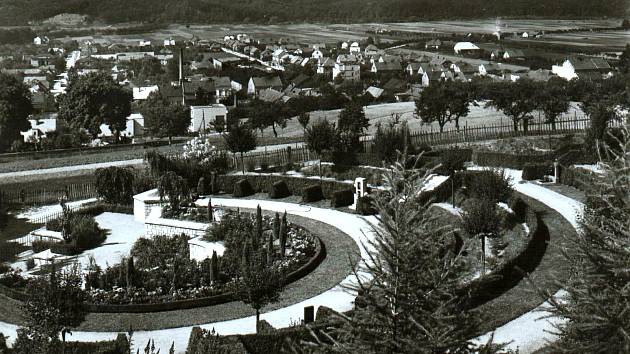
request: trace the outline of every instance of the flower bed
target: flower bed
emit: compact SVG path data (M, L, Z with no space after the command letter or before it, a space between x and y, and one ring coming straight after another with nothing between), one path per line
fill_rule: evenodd
M230 291L231 283L240 273L239 266L244 252L244 240L252 240L246 236L254 234L255 217L251 214L229 211L210 228L207 238L212 242L224 242L225 250L222 256L215 254L200 262L190 257L190 238L184 235L174 236L156 236L151 239L139 239L131 250L131 257L118 264L103 270L94 265L88 271L86 278L86 286L89 290L89 302L98 305L157 304L214 297L213 301L228 301L231 297L224 295ZM271 242L273 249L268 251L274 227L274 220L269 217L262 217L262 231L265 238L250 245L252 254L265 254L271 264L281 270L289 282L300 278L292 274L311 262L319 253L322 247L316 237L305 229L293 224L287 223L285 248L283 253L280 239L276 239Z

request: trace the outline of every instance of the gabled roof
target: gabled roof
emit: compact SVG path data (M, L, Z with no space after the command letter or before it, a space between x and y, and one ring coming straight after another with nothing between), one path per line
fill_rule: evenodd
M506 54L511 58L524 58L525 56L525 55L524 51L517 49L506 49L504 53L505 56Z
M569 59L569 61L576 71L587 71L592 70L590 71L601 70L611 70L611 67L607 61L602 58L596 57L576 56L578 57L573 57Z
M376 45L371 44L365 47L365 49L366 53L368 51L378 51L378 47L374 46Z
M402 69L400 62L394 61L390 61L392 62L378 62L374 63L375 66L377 71L401 71Z
M397 92L406 90L406 82L396 78L391 78L382 88L386 91L393 92Z
M319 62L319 66L328 67L333 67L335 66L335 62L333 59L326 57L327 58L322 58Z
M370 86L366 91L366 93L370 94L373 98L378 98L383 94L384 90L380 88L372 86Z
M283 85L282 82L278 76L274 76L272 77L252 77L251 79L256 87L256 88L260 89L269 88L282 88Z
M258 95L258 98L263 101L268 102L275 102L281 100L285 93L269 88L260 91Z
M213 82L215 89L221 90L224 89L231 89L231 81L229 77L225 76L214 76L209 79Z

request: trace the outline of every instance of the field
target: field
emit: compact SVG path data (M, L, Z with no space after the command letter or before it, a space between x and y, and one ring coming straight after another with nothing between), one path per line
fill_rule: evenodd
M392 122L393 114L400 114L400 121L406 121L409 127L413 131L418 131L435 132L439 131L438 123L426 124L414 117L415 106L415 102L402 102L397 103L374 105L365 107L365 112L366 116L370 121L370 127L367 134L372 134L376 131L376 127L379 123L385 127L387 123ZM492 108L485 108L482 103L470 105L470 113L467 117L460 120L460 126L475 126L493 124L510 124L511 120L502 113ZM293 137L302 135L303 131L296 119L292 119L288 123L286 128L278 131L280 137ZM316 111L311 113L311 124L320 120L325 119L331 122L337 121L340 110L332 110L330 111ZM569 111L565 116L583 116L582 112L576 103L573 103ZM454 123L448 123L444 129L452 129L455 127ZM264 131L264 136L271 136L272 132L270 128ZM533 117L538 118L539 114L535 112Z
M227 25L188 25L174 24L150 33L129 35L106 35L101 38L116 42L136 42L142 39L161 40L172 38L176 40L189 39L196 35L199 39L220 40L228 33L247 33L256 38L275 36L288 37L305 43L331 42L355 40L367 37L366 31L381 29L407 31L430 32L446 34L451 33L466 33L470 32L489 33L496 31L497 25L505 32L540 31L561 30L579 28L608 27L617 26L621 24L621 19L587 20L506 20L488 19L484 20L448 21L438 21L395 23L332 24L292 24L270 25L249 24ZM93 36L67 37L79 40L93 39Z
M543 42L548 43L581 47L615 47L622 49L626 44L630 43L630 31L620 31L611 31L593 32L589 31L564 33L554 33L546 35L542 40ZM537 42L541 40L518 40L525 42Z

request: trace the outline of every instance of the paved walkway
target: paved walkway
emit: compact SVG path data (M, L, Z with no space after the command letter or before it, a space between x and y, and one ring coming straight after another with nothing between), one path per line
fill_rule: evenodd
M545 302L537 307L489 333L475 339L479 343L485 343L494 332L494 341L498 343L509 343L507 349L518 350L524 354L532 353L546 346L550 341L554 341L557 337L550 332L556 331L554 326L564 322L559 318L544 319L548 314L549 303ZM581 202L575 200L536 184L522 181L520 170L504 169L513 178L514 187L517 191L541 202L556 211L570 223L579 232L579 219L584 206ZM566 292L560 289L553 297L562 298Z
M323 209L287 203L258 200L240 200L213 198L213 204L220 206L254 208L260 204L263 209L288 213L314 219L334 226L351 236L359 245L371 235L369 221L374 222L374 218L365 218L328 209ZM547 340L553 340L553 336L547 332L553 329L553 323L559 323L559 319L547 320L539 319L545 315L544 309L548 303L544 303L535 309L494 330L495 342L511 342L508 347L512 349L519 349L521 353L531 353L545 346ZM324 305L338 311L347 311L352 309L354 296L344 291L342 286L353 281L354 276L349 276L337 286L317 296L290 306L263 314L261 317L277 328L288 327L293 323L302 319L303 307L311 305L315 306ZM578 219L583 207L582 203L533 183L522 182L521 171L507 169L506 172L513 178L514 186L516 190L543 203L560 213L574 228L579 229ZM173 341L178 352L184 352L192 326L171 329L152 331L139 331L134 334L134 342L141 346L150 339L155 340L157 347L167 349ZM253 316L234 320L203 324L201 328L212 329L223 335L255 333L255 321ZM116 332L74 332L69 340L82 341L106 340L115 338ZM17 326L0 322L0 331L9 336L10 341L14 339ZM480 342L486 342L491 332L476 339ZM361 256L365 258L367 252L361 247ZM563 292L559 291L555 296L562 296Z
M244 200L213 198L213 205L230 207L249 208L253 209L260 205L264 210L282 212L317 220L333 226L351 237L357 245L365 242L372 235L370 222L376 222L374 217L363 217L334 210L317 208L295 204L262 200ZM346 292L343 287L350 284L354 281L354 275L348 275L344 280L331 289L311 298L280 309L261 314L261 318L267 321L276 328L288 327L303 319L303 310L305 306L326 306L337 311L348 311L352 309L355 296ZM133 339L139 349L150 339L154 340L157 347L167 351L173 342L178 353L183 353L186 349L192 325L177 328L149 331L135 331ZM239 319L210 323L200 324L201 328L209 329L214 328L220 335L243 334L255 333L255 316L249 316ZM86 341L109 340L116 338L117 332L98 332L76 331L67 339L73 341ZM17 326L0 322L0 332L9 337L9 343L15 339ZM361 252L361 257L365 259L367 255L363 247L359 247ZM208 202L200 200L201 205Z

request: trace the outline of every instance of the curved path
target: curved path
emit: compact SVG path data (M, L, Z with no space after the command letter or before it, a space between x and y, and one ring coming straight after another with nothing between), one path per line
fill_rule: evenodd
M319 221L335 227L352 238L357 245L363 244L372 233L370 223L376 222L374 217L364 217L334 210L318 208L289 203L260 200L244 200L212 198L214 206L235 207L253 209L259 205L266 211L278 211ZM337 311L347 311L352 309L355 296L346 292L343 287L352 283L354 279L354 275L348 275L341 283L318 295L283 308L263 313L260 317L276 328L289 327L292 323L299 322L303 317L303 307L308 306L326 306ZM137 346L144 346L147 341L151 339L155 341L156 347L167 350L174 341L177 352L185 352L193 325L180 327L160 330L143 331L135 330L133 339ZM255 333L255 316L248 316L243 318L217 322L200 322L194 324L206 329L214 328L220 335L241 334ZM108 340L114 339L118 332L94 332L77 330L67 340L74 341L85 341ZM0 332L9 337L9 342L15 340L17 325L0 322ZM366 251L360 246L361 258L366 258ZM121 323L119 328L127 328L129 324ZM200 204L207 205L207 201L199 200ZM134 326L141 325L134 322Z
M213 204L222 206L248 208L255 208L259 203L263 209L271 211L285 211L289 214L302 216L327 223L334 226L350 236L360 245L372 234L369 222L374 222L374 218L366 218L333 210L316 208L287 203L258 200L240 200L213 198ZM543 319L548 303L545 302L536 308L498 328L492 332L476 338L477 342L485 342L493 332L495 342L510 342L507 348L518 349L522 353L531 353L545 346L548 340L553 340L554 336L548 332L553 330L553 324L560 323L561 319ZM338 311L346 311L351 309L354 296L344 291L341 285L351 283L354 276L348 276L341 284L315 297L281 309L265 313L261 317L277 328L290 326L292 322L302 319L303 307L311 305L315 306L324 305ZM534 183L522 182L521 171L506 169L507 173L513 178L514 187L517 191L537 200L558 212L578 231L579 225L578 220L583 207L582 203L550 190ZM178 352L185 351L191 327L181 327L171 329L151 331L139 331L134 333L134 342L141 346L150 339L154 339L158 347L167 349L173 341ZM249 317L227 321L204 324L200 326L207 329L214 328L222 335L254 333L255 329L254 317ZM88 341L112 339L117 335L113 332L74 332L69 340ZM14 339L16 326L0 322L0 331ZM561 297L564 291L560 290L554 295ZM361 256L365 257L365 250L361 248Z
M546 346L550 341L554 341L557 337L552 333L555 329L554 325L562 324L563 320L557 317L545 318L548 314L549 302L547 301L537 307L488 333L475 339L479 343L486 343L493 333L495 343L508 343L507 348L526 354L534 352ZM536 184L523 181L520 170L504 169L513 179L515 190L539 201L557 212L570 223L573 228L579 232L579 221L584 205L580 202ZM554 294L554 298L562 298L566 293L562 289ZM473 169L482 169L476 167Z

